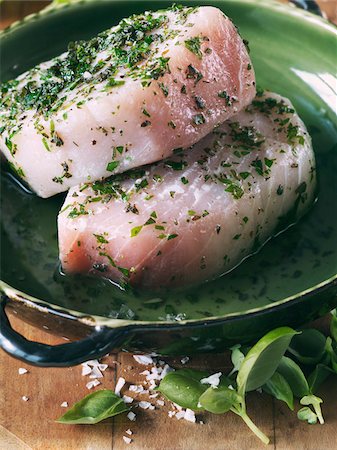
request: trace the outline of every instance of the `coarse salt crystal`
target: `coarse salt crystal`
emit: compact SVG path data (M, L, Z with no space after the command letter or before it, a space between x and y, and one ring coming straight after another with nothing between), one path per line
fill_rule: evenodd
M124 402L128 404L128 403L132 403L134 399L132 397L125 395L124 394L122 398Z
M102 383L96 379L95 379L94 380L87 383L86 385L87 389L91 390L92 388L97 386Z
M100 364L97 366L100 371L104 371L108 368L108 364Z
M199 424L203 425L205 423L203 421L199 421Z
M173 402L172 403L176 409L178 409L180 412L182 409L183 408L179 405Z
M154 394L149 395L149 398L154 398L158 397L159 394L158 393L154 393Z
M132 441L132 439L128 437L124 436L123 435L123 439L126 444L130 444Z
M162 400L157 400L156 403L160 406L164 406L165 404L166 403Z
M156 408L149 402L145 401L140 401L138 404L139 407L143 409L148 409L152 410Z
M84 363L82 364L86 364L93 367L98 366L100 364L98 360L97 359L95 360L91 360L87 361Z
M120 377L118 380L118 381L115 388L115 394L119 396L120 396L121 389L122 389L125 384L126 381L125 380L123 377Z
M68 407L68 402L64 401L60 406L65 408Z
M192 410L187 408L185 412L184 419L187 421L194 423L196 422L195 414Z
M18 371L19 375L22 375L28 373L28 370L24 368L19 368Z
M103 374L101 372L98 368L98 366L94 366L92 369L91 373L90 374L89 378L103 378Z
M154 363L152 357L149 355L133 355L133 357L136 361L138 363L144 365L152 364Z
M220 378L222 374L222 372L218 372L206 378L204 378L200 380L201 384L209 384L216 387L218 386L220 382Z
M22 396L22 400L26 402L29 400L29 397L25 396Z
M176 413L175 411L168 411L168 415L171 419Z
M175 370L168 365L166 363L161 373L160 379L162 379L169 373L174 371Z
M176 413L175 416L178 420L183 419L185 416L185 411L180 411Z
M137 393L139 393L143 391L144 391L144 387L140 385L130 385L129 387L129 391Z
M125 431L126 434L131 435L134 433L129 429Z
M144 370L144 371L139 374L142 375L149 375L150 373L150 371L148 370Z
M82 376L85 376L91 373L92 371L92 370L88 365L84 363L83 365L82 363Z
M182 358L181 361L182 364L186 364L189 360L190 358L187 356L186 356Z
M130 411L129 412L127 415L127 418L131 421L135 421L136 419L136 414L134 412Z

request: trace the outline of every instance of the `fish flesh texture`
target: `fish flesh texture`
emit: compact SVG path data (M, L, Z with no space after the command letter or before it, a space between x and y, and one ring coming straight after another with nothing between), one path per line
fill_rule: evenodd
M48 197L87 181L94 181L166 158L177 148L191 146L206 135L217 125L247 106L255 96L255 76L246 46L232 22L219 9L212 7L174 7L156 12L148 12L122 20L119 24L88 41L71 43L67 52L26 72L14 80L1 84L0 115L0 149L16 172L40 197Z
M218 127L190 149L175 151L173 156L163 161L110 178L105 181L81 185L70 190L58 218L60 258L65 273L84 273L105 277L119 283L150 288L186 286L212 279L229 271L274 235L299 219L314 201L316 183L315 160L309 133L288 99L273 93L259 92L251 104L244 110Z

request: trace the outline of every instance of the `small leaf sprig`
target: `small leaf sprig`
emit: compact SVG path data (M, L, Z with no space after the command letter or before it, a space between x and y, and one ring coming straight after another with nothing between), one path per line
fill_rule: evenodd
M221 376L219 383L215 386L206 387L203 382L209 377L208 373L186 369L178 370L167 375L161 382L158 389L165 397L183 407L192 409L196 411L206 411L216 414L222 414L230 411L240 416L246 424L263 443L269 444L269 438L258 428L247 414L246 401L247 392L260 389L279 400L285 402L290 410L294 411L294 398L297 398L302 406L297 413L298 418L311 424L319 423L323 425L324 421L321 409L322 399L316 395L318 389L330 374L337 374L337 311L333 310L330 328L331 336L327 337L315 329L306 329L299 333L288 327L278 328L268 333L263 337L246 353L239 344L231 348L233 368L228 376ZM193 384L188 380L193 378ZM188 401L192 397L194 402Z
M211 375L207 372L186 368L170 372L163 378L157 388L166 398L182 407L197 411L207 411L214 414L221 414L231 412L239 416L251 430L263 443L268 444L269 439L256 425L247 413L246 396L248 392L260 389L279 400L285 402L290 410L294 411L294 396L302 406L297 413L298 419L311 424L324 423L321 407L322 399L315 394L321 385L331 374L337 374L337 310L331 312L330 336L326 337L319 330L309 329L298 332L288 327L278 328L268 333L249 349L236 345L231 348L233 368L227 376L221 374ZM95 424L105 419L130 410L119 396L109 389L103 389L90 394L72 406L57 422L64 424Z

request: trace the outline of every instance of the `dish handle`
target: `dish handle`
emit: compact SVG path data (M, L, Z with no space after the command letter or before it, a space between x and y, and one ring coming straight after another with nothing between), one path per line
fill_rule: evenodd
M319 6L315 0L290 0L290 2L294 4L296 6L317 15L322 16L322 12Z
M127 329L113 329L106 327L96 326L92 334L81 340L53 346L28 340L12 328L6 313L5 308L8 299L5 297L1 299L0 310L0 347L10 355L31 365L46 367L67 367L79 364L86 361L99 358L109 353L112 349L120 347L129 332Z

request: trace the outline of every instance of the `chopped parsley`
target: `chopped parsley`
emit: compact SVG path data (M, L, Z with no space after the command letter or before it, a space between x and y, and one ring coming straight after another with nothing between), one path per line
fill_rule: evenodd
M184 42L186 48L194 54L200 59L202 59L201 45L202 39L203 38L197 37L197 36L184 41L186 42Z

